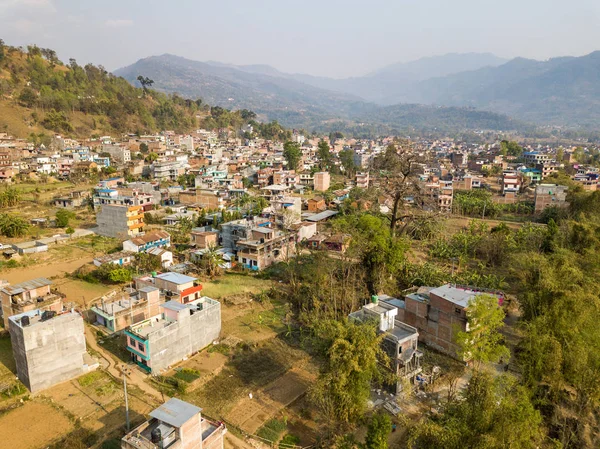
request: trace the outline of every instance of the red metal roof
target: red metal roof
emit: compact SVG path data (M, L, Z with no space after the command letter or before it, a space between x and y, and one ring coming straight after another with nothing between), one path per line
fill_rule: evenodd
M182 298L194 293L201 291L203 287L201 286L203 285L196 285L198 286L191 287L182 291L180 295Z

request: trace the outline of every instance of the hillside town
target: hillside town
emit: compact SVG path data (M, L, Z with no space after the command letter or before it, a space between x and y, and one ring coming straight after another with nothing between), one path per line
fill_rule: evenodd
M474 227L492 225L492 232L511 232L530 222L551 223L569 209L569 189L595 193L600 182L596 147L523 146L508 140L473 145L452 140L403 140L393 137L365 140L332 136L305 136L295 130L286 142L256 138L249 123L240 133L229 129L178 134L169 130L155 135L106 136L77 140L55 135L46 146L0 133L0 194L21 225L3 227L1 289L3 328L8 332L17 380L3 373L1 394L10 403L26 394L45 395L70 383L78 390L104 382L115 402L120 400L118 382L124 381L125 412L113 411L120 425L109 429L116 448L241 447L278 444L282 447L310 447L317 435L318 419L303 417L293 404L307 404L307 394L319 371L309 354L295 346L292 329L306 319L292 298L288 304L280 295L297 295L294 284L302 281L301 264L321 263L319 271L338 264L346 271L357 261L368 265L363 286L332 309L354 323L374 323L392 377L371 390L368 407L390 414L396 427L404 411L437 406L440 396L469 381L463 367L478 363L459 340L474 330L469 311L478 298L491 299L493 308L515 314L508 306L515 300L500 278L465 277L467 254L451 248L452 240L434 240L430 254L447 251L445 266L452 276L427 276L400 286L393 281L395 274L368 251L385 252L385 247L368 247L382 227L360 223L366 217L392 217L391 242L398 228L420 242L434 237L440 222L461 226L460 236L483 238ZM262 384L258 373L241 371L246 386L233 391L225 408L201 402L234 387L219 384L220 372L232 372L238 358L258 356L277 334L303 364L286 359L287 368L267 375ZM150 398L147 404L134 403L136 428L131 427L127 387ZM515 359L506 356L494 361L501 370L517 370ZM281 413L303 422L301 431L280 423ZM97 404L105 402L100 386L92 393L91 417ZM262 363L283 363L267 357L251 370L268 370ZM496 253L478 254L494 267ZM69 270L56 270L76 253ZM34 207L26 206L25 195L32 195ZM420 215L429 224L413 225ZM200 413L207 406L210 419ZM212 381L215 391L204 390ZM38 272L36 264L48 264Z

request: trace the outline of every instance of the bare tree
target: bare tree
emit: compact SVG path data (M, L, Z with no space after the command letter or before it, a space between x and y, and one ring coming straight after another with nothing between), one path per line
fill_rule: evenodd
M402 142L398 148L395 144L389 145L384 153L373 160L373 165L375 182L384 194L392 199L392 208L390 220L390 228L392 235L396 235L398 229L402 232L413 219L422 212L423 208L430 200L423 190L417 175L417 168L424 160L414 149L410 142Z

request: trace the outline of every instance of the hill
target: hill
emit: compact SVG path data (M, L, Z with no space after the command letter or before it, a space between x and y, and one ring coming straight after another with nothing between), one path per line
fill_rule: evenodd
M115 74L135 84L137 77L141 74L155 80L157 89L169 93L177 93L187 97L200 97L209 103L233 109L245 108L250 109L265 117L272 119L279 119L287 114L289 110L308 113L312 119L321 119L329 116L334 112L342 114L347 113L353 102L361 101L359 98L314 87L285 76L278 76L279 72L268 66L244 66L240 67L213 62L208 63L191 60L177 56L166 54L142 59L129 66L116 70Z
M347 94L312 86L294 79L295 75L286 74L266 65L237 66L215 62L199 62L168 54L142 59L131 65L114 72L135 84L139 75L153 79L158 90L169 93L176 93L186 97L200 97L212 104L233 109L242 108L254 110L264 120L276 120L288 127L312 129L327 131L336 126L357 130L362 134L364 129L376 129L382 132L391 132L444 130L455 131L479 129L505 130L522 129L523 125L503 115L475 111L471 108L439 108L415 105L401 105L382 107Z
M542 124L573 125L588 127L596 126L600 119L600 52L595 52L585 56L556 58L543 62L519 58L497 67L484 68L428 80L419 83L410 94L405 96L401 100L449 106L469 106L511 115L517 118Z
M498 66L508 61L489 53L474 53L453 54L423 58L405 63L396 63L377 70L365 76L340 79L317 77L306 75L293 75L294 78L315 86L336 91L348 93L378 104L389 105L404 102L404 98L409 94L417 83L435 77L440 77L481 68Z
M167 129L185 131L197 128L199 119L207 117L209 108L200 101L193 101L147 89L135 88L124 79L110 74L100 66L89 64L80 67L74 59L67 66L58 60L54 51L31 46L25 51L5 45L0 40L0 129L22 137L35 134L54 132L72 136L88 137L94 134L133 132L151 132Z

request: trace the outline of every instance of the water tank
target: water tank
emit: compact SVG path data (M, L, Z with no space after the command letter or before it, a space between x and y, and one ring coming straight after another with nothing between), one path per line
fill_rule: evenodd
M156 271L152 271L154 272L151 272L151 276L154 278L157 276L157 272Z
M151 432L151 442L158 445L162 440L162 435L161 430L157 427L158 428L154 428Z
M26 315L21 318L21 323L22 327L28 326L30 323L30 317Z
M372 295L371 297L371 301L373 304L377 304L378 302L378 296L376 295Z

